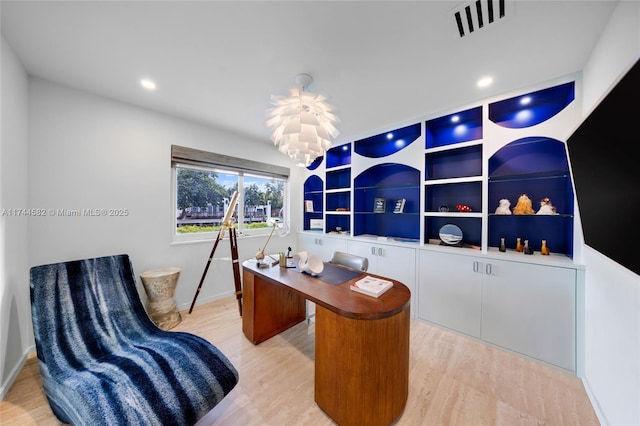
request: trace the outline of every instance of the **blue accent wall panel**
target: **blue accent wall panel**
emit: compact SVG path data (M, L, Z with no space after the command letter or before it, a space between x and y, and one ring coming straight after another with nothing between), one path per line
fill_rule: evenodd
M478 182L468 182L455 184L435 185L430 185L425 187L425 210L428 212L438 212L440 206L447 206L450 212L456 212L456 204L467 205L471 208L473 212L482 212L482 184L479 180Z
M336 147L330 148L326 153L326 167L329 168L337 167L351 164L351 143L347 143Z
M468 110L430 120L426 122L425 146L427 149L449 145L464 142L482 139L483 135L482 118L482 107L480 106Z
M575 99L575 86L574 81L560 85L510 98L489 105L489 119L498 125L508 128L524 128L534 126L550 119L561 111Z
M316 170L322 163L324 159L324 156L319 156L308 166L307 167L308 170Z
M464 213L459 216L461 217L429 217L425 218L425 242L427 242L431 239L439 239L439 232L441 227L447 224L453 224L457 226L462 230L463 236L462 242L468 244L477 246L481 246L482 223L481 218L469 217L464 217Z
M445 179L461 177L482 176L482 145L475 145L467 147L451 150L425 154L425 180Z
M355 151L360 155L371 158L381 158L396 153L412 143L421 136L421 123L417 123L406 127L383 133L367 138L355 142Z
M526 137L512 142L504 146L489 159L488 169L489 177L496 177L506 175L524 175L530 173L538 173L560 171L569 171L566 147L563 142L551 138L543 137Z
M489 238L489 246L497 247L500 243L500 238L504 236L507 249L515 249L516 238L520 237L523 244L525 240L529 240L529 245L536 251L540 250L542 239L547 240L548 248L553 252L574 256L571 242L573 238L573 221L571 217L562 215L558 216L526 215L489 215L489 227L491 231Z
M328 171L326 174L326 190L336 189L351 188L351 169L349 168L332 171Z
M325 231L327 232L336 231L339 226L342 231L350 231L350 220L349 216L345 215L334 215L328 214L326 218L326 222Z

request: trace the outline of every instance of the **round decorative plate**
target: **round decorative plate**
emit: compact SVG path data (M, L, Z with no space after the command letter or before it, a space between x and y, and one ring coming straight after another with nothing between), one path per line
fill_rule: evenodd
M461 230L458 226L451 224L447 224L442 226L439 232L439 236L442 242L448 245L455 245L459 243L462 239L463 235Z

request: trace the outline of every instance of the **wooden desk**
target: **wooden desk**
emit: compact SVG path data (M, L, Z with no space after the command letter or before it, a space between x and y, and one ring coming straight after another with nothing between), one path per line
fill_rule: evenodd
M255 261L243 262L243 333L253 344L258 344L306 319L306 299L316 303L315 348L315 402L339 425L389 425L402 414L408 394L410 304L410 290L402 283L394 281L394 287L377 299L351 291L348 285L359 277L338 285L333 285L294 270L280 267L258 268Z

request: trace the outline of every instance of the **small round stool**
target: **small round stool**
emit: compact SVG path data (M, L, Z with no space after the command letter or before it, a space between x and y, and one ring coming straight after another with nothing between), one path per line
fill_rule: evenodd
M149 302L147 306L148 314L152 321L161 329L168 330L173 328L180 323L182 319L174 299L174 293L181 270L182 268L172 267L154 269L144 272L140 276L144 286Z

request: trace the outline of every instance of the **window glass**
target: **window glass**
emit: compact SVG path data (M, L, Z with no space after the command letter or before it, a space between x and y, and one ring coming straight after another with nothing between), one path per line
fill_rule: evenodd
M274 221L284 222L284 213L286 180L273 177L266 177L239 172L182 165L175 165L175 234L185 236L191 235L196 239L202 239L202 234L218 232L234 192L239 191L238 202L233 212L234 225L240 234L254 233L258 234L269 232Z

